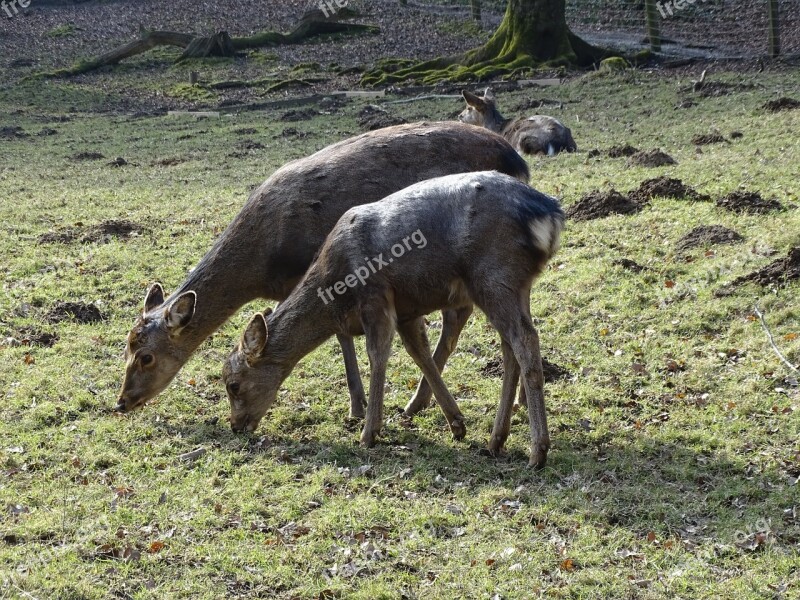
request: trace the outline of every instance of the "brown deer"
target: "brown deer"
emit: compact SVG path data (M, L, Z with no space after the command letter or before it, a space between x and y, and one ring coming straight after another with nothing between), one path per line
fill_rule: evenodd
M127 337L125 373L116 409L123 412L137 408L163 391L195 349L243 305L256 298L283 300L305 272L318 249L340 216L352 206L373 202L418 181L450 173L495 169L527 182L528 164L500 137L482 128L454 123L419 123L386 128L347 139L282 167L253 192L243 208L175 293L167 298L158 282L147 291L143 311ZM351 397L350 416L363 416L364 395L352 339L339 335ZM444 314L441 336L433 356L440 370L444 366L469 315L468 309ZM423 379L407 409L409 415L427 405L432 391Z
M538 115L525 118L508 119L503 117L497 109L495 100L490 88L486 88L483 98L465 90L461 93L468 106L459 116L461 122L484 127L501 135L520 153L533 155L538 154L554 155L563 150L574 153L578 148L569 129L553 117Z
M538 336L530 315L530 285L557 249L565 217L557 201L506 175L493 171L444 176L413 185L377 202L348 209L330 233L304 278L274 312L254 315L222 370L231 406L231 427L235 432L254 431L276 397L278 389L298 361L334 334L349 336L364 333L371 370L366 418L360 442L367 447L373 445L382 425L385 374L395 328L408 351L428 381L457 440L465 434L462 417L431 356L422 317L435 310L450 310L478 305L501 335L504 367L502 394L488 449L498 454L507 439L515 391L521 370L527 400L531 438L531 466L543 467L549 447L543 392L543 378Z

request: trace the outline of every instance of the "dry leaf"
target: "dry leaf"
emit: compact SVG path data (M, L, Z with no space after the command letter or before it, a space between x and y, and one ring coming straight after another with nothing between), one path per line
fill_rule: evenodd
M155 541L150 544L148 551L150 553L157 553L162 550L165 546L164 542L159 541Z
M570 572L574 570L574 561L571 559L567 558L560 563L560 570Z

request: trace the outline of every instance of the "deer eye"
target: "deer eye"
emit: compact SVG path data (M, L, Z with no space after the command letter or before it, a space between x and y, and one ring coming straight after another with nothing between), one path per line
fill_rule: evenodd
M153 363L155 357L151 354L144 354L140 356L140 361L142 365L143 366L147 366Z
M234 382L227 384L227 390L230 396L236 396L239 392L240 388L240 384L235 382Z

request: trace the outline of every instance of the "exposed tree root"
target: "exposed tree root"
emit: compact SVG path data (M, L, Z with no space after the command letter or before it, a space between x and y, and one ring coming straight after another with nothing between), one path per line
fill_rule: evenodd
M398 60L381 62L374 70L365 73L360 83L367 86L382 86L395 83L415 81L430 85L445 81L460 82L485 80L500 77L513 78L542 67L547 68L571 66L585 67L593 65L613 54L606 50L594 47L569 31L563 16L563 8L561 14L531 13L527 4L520 2L510 2L505 17L492 37L482 46L460 55L439 58L419 63L410 63Z

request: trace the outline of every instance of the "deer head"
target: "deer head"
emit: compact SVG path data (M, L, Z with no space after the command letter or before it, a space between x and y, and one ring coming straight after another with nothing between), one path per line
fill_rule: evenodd
M238 346L229 356L223 368L223 377L231 409L230 425L232 430L236 433L255 431L263 417L275 401L279 387L285 378L288 372L284 365L271 357L268 348L268 327L266 317L272 310L268 310L263 313L257 313L251 319L243 333Z
M482 97L466 90L462 90L462 95L467 104L465 110L460 113L458 119L462 122L478 126L485 127L493 131L499 131L503 123L503 119L496 108L495 99L490 88L487 87Z
M194 314L196 302L196 295L194 291L184 292L165 305L163 287L156 283L151 286L146 294L142 313L128 335L125 352L126 368L116 410L125 412L138 408L164 390L185 362L192 349L181 343L180 337L183 330L190 322Z

